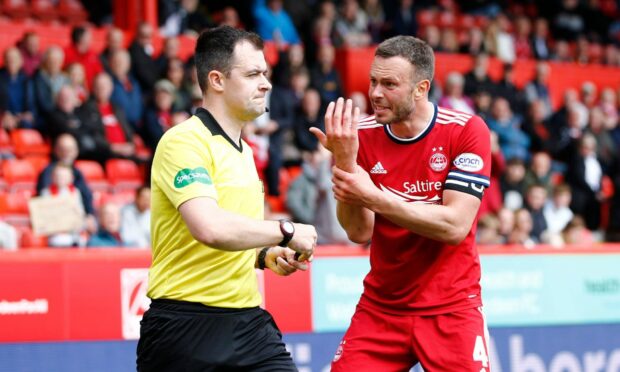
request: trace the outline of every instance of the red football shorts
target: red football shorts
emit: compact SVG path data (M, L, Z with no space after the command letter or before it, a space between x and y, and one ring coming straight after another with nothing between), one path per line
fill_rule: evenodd
M331 367L331 372L359 372L363 371L376 372L385 372L408 371L419 362L422 366L425 372L490 372L490 365L488 355L488 333L481 308L474 308L445 314L429 316L411 315L393 315L362 307L358 305L350 326L342 340L334 357Z

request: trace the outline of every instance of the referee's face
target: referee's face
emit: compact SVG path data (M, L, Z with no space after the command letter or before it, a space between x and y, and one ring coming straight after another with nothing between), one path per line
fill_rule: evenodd
M258 50L251 44L247 42L243 42L236 45L234 55L234 63L229 76L226 79L225 94L227 103L233 114L243 121L250 121L261 115L265 112L266 102L266 93L273 87L268 79L268 68L262 50Z

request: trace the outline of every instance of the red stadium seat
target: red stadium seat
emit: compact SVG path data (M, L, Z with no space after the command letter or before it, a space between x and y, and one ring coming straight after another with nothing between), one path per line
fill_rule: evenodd
M58 7L61 18L67 22L73 24L78 24L86 22L88 19L88 14L79 0L59 0Z
M9 135L4 128L0 128L0 154L12 154L13 152L13 146Z
M35 187L37 175L38 175L33 165L29 161L22 159L9 159L2 162L2 173L4 178L7 183L9 189L13 191L22 190L28 190L33 191Z
M31 164L37 175L50 163L50 158L47 156L30 156L23 159L25 160Z
M10 132L10 135L14 148L15 155L20 158L28 156L42 156L40 155L48 156L50 153L50 146L44 140L41 134L37 130L31 129L16 129Z
M36 235L29 226L19 226L18 230L20 234L19 242L19 246L21 249L40 248L49 248L47 236Z
M59 15L54 3L50 0L31 0L31 7L32 15L37 19L44 22L58 20Z
M108 191L109 187L109 184L104 171L103 167L98 162L91 160L77 160L75 163L75 167L82 173L85 178L88 185L92 191Z
M130 160L122 159L109 159L106 164L106 172L108 180L114 192L128 189L133 190L143 184L142 177L139 168L136 163Z
M6 14L10 17L16 19L22 19L30 17L30 12L27 0L2 0L2 13Z
M30 220L28 202L32 194L28 192L14 192L10 193L0 193L0 214L7 223L17 226L30 226Z

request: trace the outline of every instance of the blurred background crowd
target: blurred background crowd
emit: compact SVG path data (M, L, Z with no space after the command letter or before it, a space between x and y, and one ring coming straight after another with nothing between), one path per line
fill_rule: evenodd
M601 86L585 80L580 87L562 92L563 101L558 108L553 105L549 86L550 62L608 66L620 69L620 0L487 1L415 0L253 0L224 2L189 0L158 0L158 26L144 22L129 31L113 27L112 0L19 0L3 2L0 24L26 25L19 41L1 47L3 59L0 74L0 244L3 248L107 246L148 247L150 210L149 169L154 149L165 130L189 117L202 102L191 54L193 40L202 29L224 24L257 32L265 41L273 88L268 97L269 112L245 128L244 137L254 150L257 169L266 186L268 219L287 215L296 221L316 224L321 244L349 244L335 217L335 202L331 193L331 158L308 131L311 126L323 127L323 113L328 103L346 94L336 62L337 50L370 47L393 35L415 35L427 41L438 53L469 55L475 60L471 72L449 72L442 83L434 82L430 100L442 106L482 116L492 131L492 184L483 198L477 235L480 245L515 244L523 246L581 244L620 240L620 131L618 127L620 86ZM85 226L72 231L39 237L31 229L27 200L36 195L65 195L74 196L83 210ZM42 45L35 24L59 22L71 29L65 45ZM513 64L520 60L535 61L535 77L520 88L515 82ZM371 114L364 91L349 94L365 115ZM502 63L501 79L490 78L489 63Z

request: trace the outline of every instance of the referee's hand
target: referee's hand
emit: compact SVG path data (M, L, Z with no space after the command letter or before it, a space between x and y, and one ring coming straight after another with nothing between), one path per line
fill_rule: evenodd
M281 247L270 247L267 252L265 258L265 266L278 275L285 276L289 275L298 270L306 271L308 268L308 263L299 261L295 259L296 252L289 248Z
M298 253L298 257L296 261L310 261L313 255L317 240L317 233L314 226L305 224L295 223L295 232L291 241L289 242L288 247Z

